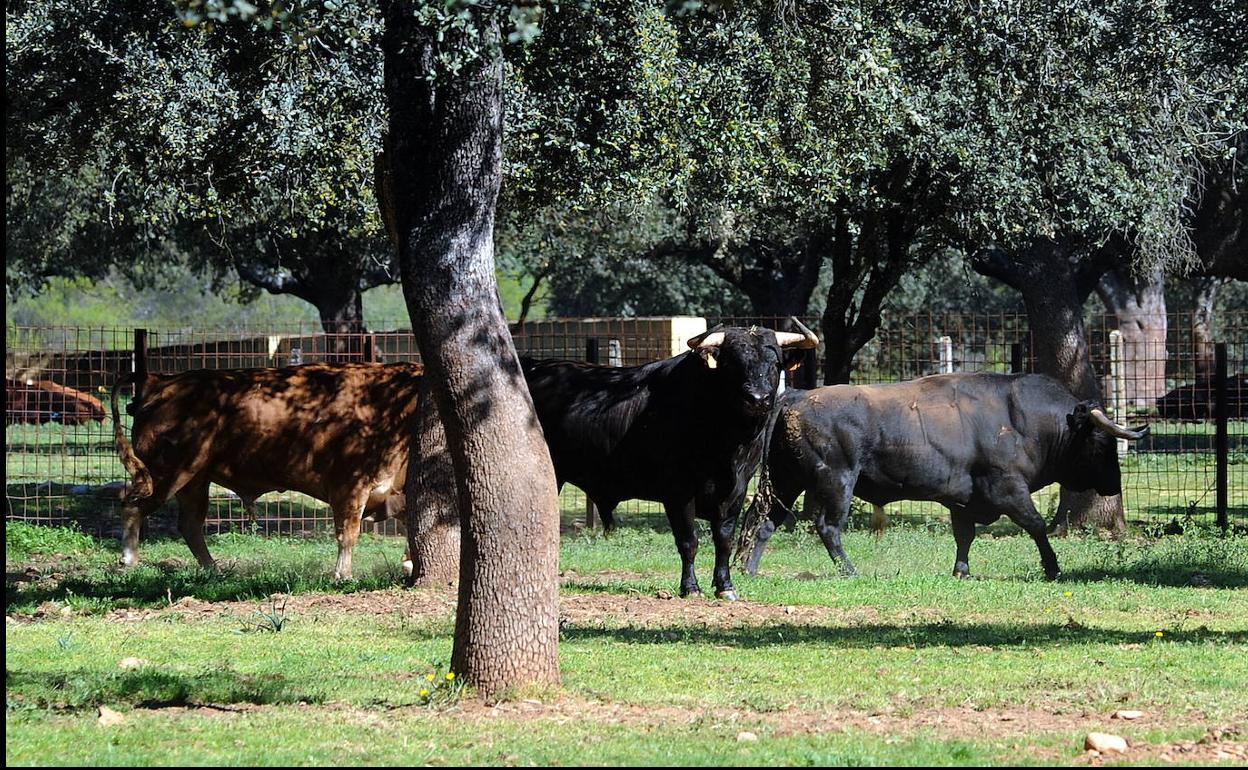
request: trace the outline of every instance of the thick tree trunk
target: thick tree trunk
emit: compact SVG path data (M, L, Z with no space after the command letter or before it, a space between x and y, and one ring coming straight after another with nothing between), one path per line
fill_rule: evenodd
M355 288L356 279L350 276L344 283L342 276L332 275L320 279L323 284L345 283L314 296L309 299L317 308L323 331L328 337L328 359L335 361L361 361L364 357L364 336L367 331L364 324L362 305L362 293Z
M1059 380L1079 398L1102 402L1101 393L1092 367L1083 317L1083 304L1102 272L1085 264L1078 270L1061 244L1046 238L1038 238L1028 249L1009 254L996 250L980 253L974 260L975 269L982 274L1001 280L1022 293L1033 340L1036 370ZM1074 492L1063 487L1059 496L1058 511L1050 527L1057 533L1070 528L1106 529L1116 534L1125 531L1125 518L1120 496L1101 497L1094 492Z
M460 526L455 476L442 425L432 398L431 381L427 378L422 386L420 420L417 434L414 438L405 490L408 551L413 567L408 582L409 586L451 585L458 578L460 565Z
M882 318L882 307L889 293L895 289L911 262L910 251L914 234L914 225L907 212L892 212L885 214L871 214L862 218L856 235L850 232L848 216L839 217L832 245L832 262L833 276L821 322L822 340L824 347L824 385L849 383L855 355L876 335Z
M1126 269L1120 266L1106 272L1097 286L1097 292L1108 310L1116 316L1123 343L1123 364L1127 405L1138 407L1151 407L1159 397L1166 393L1166 350L1167 322L1163 271L1158 267L1145 276L1134 276ZM1114 415L1120 423L1125 419L1125 415Z
M390 109L391 171L404 293L446 437L456 477L461 526L461 562L452 668L487 698L532 683L558 683L558 576L559 510L552 465L499 303L493 252L494 213L501 173L502 109L502 63L497 25L485 9L473 10L480 37L452 29L436 33L417 22L415 3L392 2L385 7L385 86ZM460 67L453 73L439 57L459 58Z
M1200 277L1195 279L1197 289L1192 320L1194 374L1197 381L1209 381L1214 375L1214 348L1213 325L1217 294L1220 288L1228 279L1217 277Z
M817 285L823 256L818 250L823 246L823 241L816 234L803 239L801 245L793 248L781 258L772 260L759 260L754 269L746 271L737 286L749 299L754 314L761 319L786 319L791 316L802 317L807 313L812 295Z

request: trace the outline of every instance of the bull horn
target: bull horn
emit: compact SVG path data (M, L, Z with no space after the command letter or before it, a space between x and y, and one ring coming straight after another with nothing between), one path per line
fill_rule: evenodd
M1118 438L1135 441L1143 438L1148 432L1147 427L1142 430L1134 431L1119 425L1112 420L1099 408L1090 409L1089 415L1094 425L1103 431Z
M795 347L801 349L817 348L819 341L818 337L795 317L791 315L790 320L801 333L785 332L774 332L781 347Z
M724 332L718 330L723 327L723 323L719 323L698 335L689 339L686 344L692 349L697 349L717 347L722 343L724 336Z

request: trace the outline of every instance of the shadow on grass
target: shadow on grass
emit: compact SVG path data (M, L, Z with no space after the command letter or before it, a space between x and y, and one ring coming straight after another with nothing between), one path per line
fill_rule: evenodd
M144 670L110 673L77 670L69 672L32 672L6 670L6 695L9 708L31 707L42 708L79 708L123 704L148 708L217 704L260 704L320 703L324 698L323 693L298 689L280 675L247 675L227 670L206 671L196 674L184 674L154 670Z
M212 602L262 599L276 593L336 592L342 593L389 588L400 583L402 569L396 564L382 566L358 579L343 581L335 581L320 559L270 566L225 568L220 574L193 568L163 570L156 566L142 566L127 570L112 566L90 568L83 574L70 574L60 579L22 587L21 573L6 573L6 612L28 612L48 601L61 602L82 611L95 612L126 608L158 608L186 597Z
M603 628L566 625L561 633L563 641L609 641L632 644L661 644L684 643L718 645L749 649L798 644L826 645L841 648L910 647L915 648L948 647L1012 647L1065 646L1071 644L1135 644L1213 642L1226 645L1248 643L1248 631L1218 631L1198 630L1166 632L1165 641L1155 640L1152 632L1133 632L1085 627L1077 624L1050 625L1033 623L993 624L926 623L910 625L889 624L844 626L799 625L789 624L724 628L682 626L667 628Z
M1219 564L1200 563L1188 565L1172 565L1114 568L1086 567L1063 572L1059 582L1097 583L1109 580L1121 580L1154 587L1198 587L1208 589L1239 589L1248 588L1248 571Z

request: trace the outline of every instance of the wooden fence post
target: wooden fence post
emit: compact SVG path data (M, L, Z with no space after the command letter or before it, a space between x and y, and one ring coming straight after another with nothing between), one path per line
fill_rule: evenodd
M952 340L951 336L945 335L938 338L937 343L939 351L939 372L943 374L954 373L954 367Z
M1111 412L1114 420L1122 425L1126 423L1126 391L1123 336L1120 330L1115 329L1110 332L1109 337L1110 348ZM1118 438L1117 443L1117 453L1120 458L1127 453L1129 448L1129 443L1126 439Z

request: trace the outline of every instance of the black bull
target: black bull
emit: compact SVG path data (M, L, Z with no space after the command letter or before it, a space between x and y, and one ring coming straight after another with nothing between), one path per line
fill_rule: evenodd
M877 506L900 500L933 500L949 508L957 548L954 575L969 575L968 555L977 524L989 524L1005 514L1035 540L1047 578L1059 575L1058 562L1047 537L1045 523L1032 502L1031 493L1054 482L1077 491L1092 489L1104 497L1121 493L1115 437L1138 440L1148 428L1131 431L1113 424L1095 404L1079 401L1057 381L1044 375L938 374L905 383L856 386L840 385L808 391L791 391L780 400L766 460L776 502L756 529L746 572L755 574L765 544L802 491L806 491L806 512L816 511L815 526L829 553L851 575L854 571L841 545L841 535L854 495Z
M608 367L568 361L522 359L522 365L548 445L559 485L570 483L582 488L599 509L608 530L614 525L613 510L624 499L644 499L663 503L682 562L681 596L700 592L693 565L698 545L694 517L710 521L716 556L713 580L718 598L736 599L729 572L732 540L748 482L761 457L764 432L786 362L792 352L816 346L817 338L798 323L801 333L777 333L765 328L712 330L689 341L691 352L637 367Z

